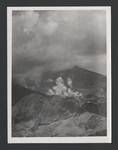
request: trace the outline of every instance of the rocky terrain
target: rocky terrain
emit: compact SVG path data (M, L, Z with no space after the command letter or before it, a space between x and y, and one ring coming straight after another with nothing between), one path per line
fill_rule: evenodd
M12 87L13 91L12 93L13 97L12 96L13 101L12 112L12 136L17 137L53 137L87 136L104 136L107 134L106 129L106 80L105 76L83 69L76 67L65 71L59 72L53 72L44 73L42 79L38 82L26 78L25 82L21 82L22 79L20 79L16 82L14 79ZM61 94L55 93L48 95L47 93L50 88L54 91L54 86L58 91L58 87L62 87L61 93L66 89L70 88L72 93L78 92L81 96L76 97L72 95L68 95L68 92ZM67 78L71 78L72 82L72 86L69 87L67 80ZM61 77L63 82L58 84L56 80Z

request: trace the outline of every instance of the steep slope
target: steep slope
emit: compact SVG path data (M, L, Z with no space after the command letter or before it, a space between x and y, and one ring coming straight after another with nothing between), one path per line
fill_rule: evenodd
M16 104L20 99L29 94L33 92L31 90L17 84L13 82L12 85L12 105Z
M55 81L58 77L62 77L64 81L65 85L67 85L67 78L71 78L73 83L73 89L81 91L84 93L90 93L91 90L91 93L96 93L98 95L102 93L105 95L104 93L106 93L106 77L100 74L90 71L87 70L79 67L73 67L73 68L62 71L47 71L43 73L41 79L39 80L37 79L35 80L30 77L31 76L21 77L15 80L17 81L19 85L26 87L31 90L35 91L39 91L43 93L45 93L51 88L55 85Z
M50 78L54 80L58 77L61 76L64 80L66 84L66 82L67 78L70 77L72 79L73 83L73 87L76 89L82 89L101 87L105 87L105 84L106 80L105 76L102 75L91 71L89 71L85 69L78 67L72 67L74 68L58 72L45 72L43 75L42 80L42 84L44 83L43 87L44 85L45 87L45 82Z

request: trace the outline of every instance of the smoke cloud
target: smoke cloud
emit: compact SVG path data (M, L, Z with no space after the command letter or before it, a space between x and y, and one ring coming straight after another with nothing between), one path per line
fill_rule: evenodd
M105 11L97 11L93 10L89 11L58 11L53 10L47 11L42 10L40 11L14 11L13 14L12 24L13 28L13 40L12 38L13 44L13 75L26 76L30 76L35 78L41 74L45 70L50 70L55 71L62 70L70 68L74 66L78 66L100 73L105 74L106 70L106 27L105 20L106 16Z

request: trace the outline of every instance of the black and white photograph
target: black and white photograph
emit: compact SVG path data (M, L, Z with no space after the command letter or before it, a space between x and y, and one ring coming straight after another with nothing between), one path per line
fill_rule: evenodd
M7 22L8 26L7 30L8 40L7 57L8 67L7 69L8 75L7 79L8 83L7 106L8 118L8 142L11 143L111 143L111 62L111 7L97 7L94 6L90 7L7 7Z

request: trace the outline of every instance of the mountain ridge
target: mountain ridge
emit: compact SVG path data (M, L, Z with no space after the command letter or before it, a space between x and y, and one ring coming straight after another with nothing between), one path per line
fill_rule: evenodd
M49 88L53 85L54 87L55 83L55 81L60 75L62 78L67 86L66 81L69 76L72 79L73 83L73 88L77 89L84 88L84 89L91 88L95 88L100 87L105 88L106 84L106 77L103 75L90 71L87 70L76 66L72 68L62 71L47 71L43 72L43 74L41 80L40 79L36 79L29 76L15 79L14 77L13 81L14 81L18 84L28 88L30 89L43 91L43 92ZM47 81L50 79L54 82L50 83Z

